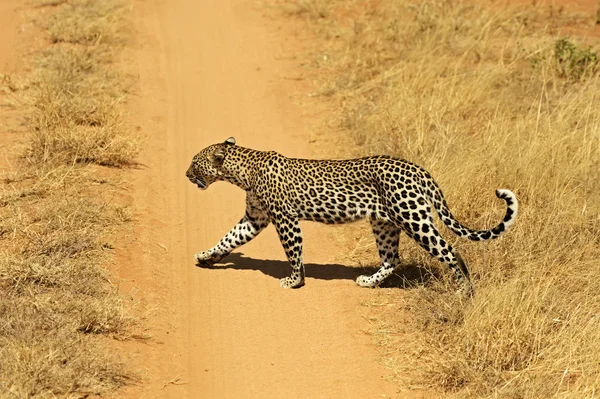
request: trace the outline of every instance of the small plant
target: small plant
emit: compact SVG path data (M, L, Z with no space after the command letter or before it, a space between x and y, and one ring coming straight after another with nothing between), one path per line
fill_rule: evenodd
M593 52L591 48L583 49L581 47L567 39L563 38L556 41L555 45L554 56L557 71L561 77L577 80L581 78L588 71L593 72L597 70L598 66L598 57L597 53Z

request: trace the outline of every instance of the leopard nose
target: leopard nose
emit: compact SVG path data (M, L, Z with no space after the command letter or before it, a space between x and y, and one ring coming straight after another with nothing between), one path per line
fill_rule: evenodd
M193 176L193 170L191 166L190 166L186 172L186 177L191 180Z

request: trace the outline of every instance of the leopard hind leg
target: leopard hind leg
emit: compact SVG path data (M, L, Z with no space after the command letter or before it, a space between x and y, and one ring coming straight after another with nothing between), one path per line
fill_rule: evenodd
M362 275L357 278L356 283L362 287L375 287L382 283L388 276L392 274L398 263L398 250L400 230L396 225L388 221L371 219L371 225L376 242L381 262L381 266L376 272L371 275Z
M466 264L458 252L454 250L452 246L445 241L435 226L431 214L431 208L428 206L419 212L413 212L410 220L403 220L404 231L432 256L448 266L455 276L460 286L458 294L468 296L473 295L473 288L471 283L469 270Z

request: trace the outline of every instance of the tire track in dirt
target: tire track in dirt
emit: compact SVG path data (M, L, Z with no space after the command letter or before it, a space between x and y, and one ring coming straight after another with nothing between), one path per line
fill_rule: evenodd
M136 363L147 375L149 383L126 390L121 397L204 397L208 398L289 397L396 397L396 387L382 378L386 373L369 336L360 331L368 327L361 315L361 301L370 291L359 289L352 281L361 271L340 265L329 265L332 254L341 253L332 240L330 229L321 225L303 224L307 270L306 286L298 290L282 290L278 280L289 272L285 256L272 226L226 260L233 262L217 269L201 269L193 266L193 253L211 247L244 213L244 192L230 185L219 182L202 193L186 180L184 173L193 155L203 147L235 135L239 145L260 149L272 149L289 156L309 157L307 122L289 96L294 83L283 78L296 72L292 61L275 60L275 55L290 38L276 32L277 24L261 16L251 2L239 0L212 2L151 0L134 2L132 18L141 44L131 53L131 70L139 76L139 97L131 103L132 120L148 138L141 159L143 167L133 173L132 201L138 213L136 225L119 255L124 290L140 288L144 304L153 309L149 318L153 342L125 344L123 350L133 352Z

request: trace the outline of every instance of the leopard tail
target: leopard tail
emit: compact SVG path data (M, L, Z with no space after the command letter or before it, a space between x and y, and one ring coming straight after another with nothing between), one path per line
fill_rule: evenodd
M433 190L428 190L429 198L430 203L435 207L440 218L448 228L461 237L467 238L473 241L483 241L497 238L511 227L515 223L518 213L518 201L514 193L507 189L500 189L496 190L496 196L506 202L507 206L506 214L501 222L490 230L473 230L462 225L452 214L449 209L446 201L438 185L434 181Z

